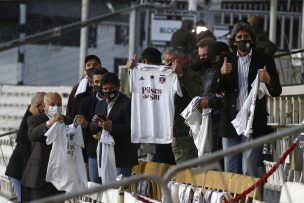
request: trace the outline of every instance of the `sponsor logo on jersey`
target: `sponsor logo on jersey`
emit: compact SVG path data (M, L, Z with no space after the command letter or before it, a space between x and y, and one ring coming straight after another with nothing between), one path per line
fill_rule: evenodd
M164 75L160 75L159 78L159 83L164 84L166 81L166 76Z
M148 87L142 87L142 93L143 99L158 100L160 100L161 94L162 96L162 90L160 89Z

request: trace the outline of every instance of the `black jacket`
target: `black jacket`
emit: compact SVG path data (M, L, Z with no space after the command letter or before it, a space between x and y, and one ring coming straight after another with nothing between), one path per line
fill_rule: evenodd
M73 87L69 96L67 105L66 110L66 116L73 118L77 115L79 114L81 104L84 99L92 94L92 87L88 85L85 92L79 94L75 97L76 92L79 85L80 84L78 84Z
M116 165L118 167L131 167L138 163L137 148L136 144L131 143L131 100L124 94L120 93L115 102L112 108L108 117L112 122L112 129L110 133L113 137L115 142L114 149L115 153ZM98 115L102 114L106 115L107 109L107 104L105 100L101 100L96 105L96 114ZM102 129L98 127L99 132Z
M31 152L31 144L29 140L28 139L28 128L27 121L28 117L32 115L28 108L26 111L24 116L19 127L16 140L17 144L13 152L6 169L5 175L21 180L24 171Z
M84 98L80 106L80 109L79 114L84 116L89 124L90 122L91 124L93 118L95 114L95 110L96 104L98 101L96 97L96 94L92 94L91 96ZM96 151L98 140L94 138L93 137L93 133L88 127L87 129L83 129L83 135L85 144L85 148L87 156L90 158L96 158Z
M236 103L238 95L238 58L236 53L237 52L233 53L231 61L232 65L232 71L231 73L221 77L220 84L221 89L225 91L224 104L222 111L221 117L220 130L220 134L224 137L234 137L238 136L231 122L236 116L237 112L236 107ZM251 89L251 85L254 80L259 69L261 69L265 66L270 76L271 82L266 85L269 92L271 96L278 96L282 93L282 88L280 84L278 75L273 57L272 56L257 52L253 50L252 54L251 59L248 76L248 94ZM257 99L256 104L254 115L253 126L253 137L258 137L268 133L269 129L267 125L267 119L268 113L266 107L266 95L261 99Z
M219 84L220 80L220 69L222 65L223 61L222 59L217 65L210 67L203 67L202 76L201 74L202 82L202 95L200 96L207 97L208 97L208 103L210 108L213 108L213 112L221 109L223 105L223 94L220 94L220 88Z

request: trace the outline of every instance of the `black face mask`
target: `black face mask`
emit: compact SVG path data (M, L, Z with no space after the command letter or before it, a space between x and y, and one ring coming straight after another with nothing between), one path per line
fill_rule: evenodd
M99 96L103 96L104 95L104 91L103 93L101 86L94 86L94 92L99 94Z
M220 70L223 64L224 61L225 60L221 57L219 61L215 63L211 63L213 64L211 65L213 69Z
M112 101L115 97L116 99L116 95L117 96L119 92L116 90L112 90L114 91L104 92L105 97L109 100L107 101Z
M242 41L237 41L235 42L237 47L239 51L246 52L250 51L252 48L253 43L252 42L251 40L240 40Z
M200 59L200 60L203 66L208 67L212 66L211 65L211 61L207 58L204 58Z

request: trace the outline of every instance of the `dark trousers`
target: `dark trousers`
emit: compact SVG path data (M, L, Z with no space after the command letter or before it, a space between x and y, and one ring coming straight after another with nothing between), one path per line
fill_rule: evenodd
M171 144L155 144L155 155L152 160L154 162L164 163L174 165L175 163L175 161L171 146Z
M62 191L58 191L51 183L47 183L41 188L33 188L23 187L22 185L22 190L21 194L22 198L22 202L29 202L35 200L41 199L46 197L55 195L64 193L66 193Z

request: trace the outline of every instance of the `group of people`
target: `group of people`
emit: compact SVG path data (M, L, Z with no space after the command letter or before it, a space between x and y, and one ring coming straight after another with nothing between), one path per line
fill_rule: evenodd
M174 114L172 126L173 143L155 144L155 153L152 161L175 164L198 157L198 152L191 135L191 129L180 114L196 96L200 96L200 101L198 107L200 111L206 108L211 108L212 132L213 140L212 149L215 151L228 148L267 134L270 130L267 124L266 96L256 100L251 135L238 134L232 123L244 104L252 88L252 84L258 74L259 81L265 84L271 96L279 96L282 90L273 56L255 50L256 36L252 26L244 21L235 25L228 45L222 42L218 42L210 31L199 35L201 39L193 42L190 26L186 23L179 32L179 37L172 36L172 49L168 49L163 55L164 63L162 63L162 54L158 49L151 47L144 49L141 55L141 63L157 66L164 65L171 68L172 72L177 75L181 94L175 93L173 102ZM98 158L101 152L97 151L97 147L104 130L108 131L115 141L114 150L115 154L116 174L121 174L126 177L131 175L132 166L136 165L138 161L137 151L140 144L131 142L132 111L137 111L141 107L131 106L131 99L120 91L120 82L116 74L110 72L102 66L101 60L96 55L88 55L85 60L84 69L84 76L80 83L74 86L69 98L65 116L62 111L62 102L60 94L53 92L39 92L35 93L20 125L17 137L17 144L7 168L6 173L10 178L20 201L29 201L64 192L59 190L51 183L46 181L46 176L52 145L46 144L46 133L56 123L73 124L81 126L84 143L83 157L87 164L88 180L97 183L102 183L99 170L101 164ZM258 176L258 166L262 164L262 151L261 146L236 155L229 155L224 158L224 170L247 175ZM128 61L127 67L131 70L137 65L136 55Z

